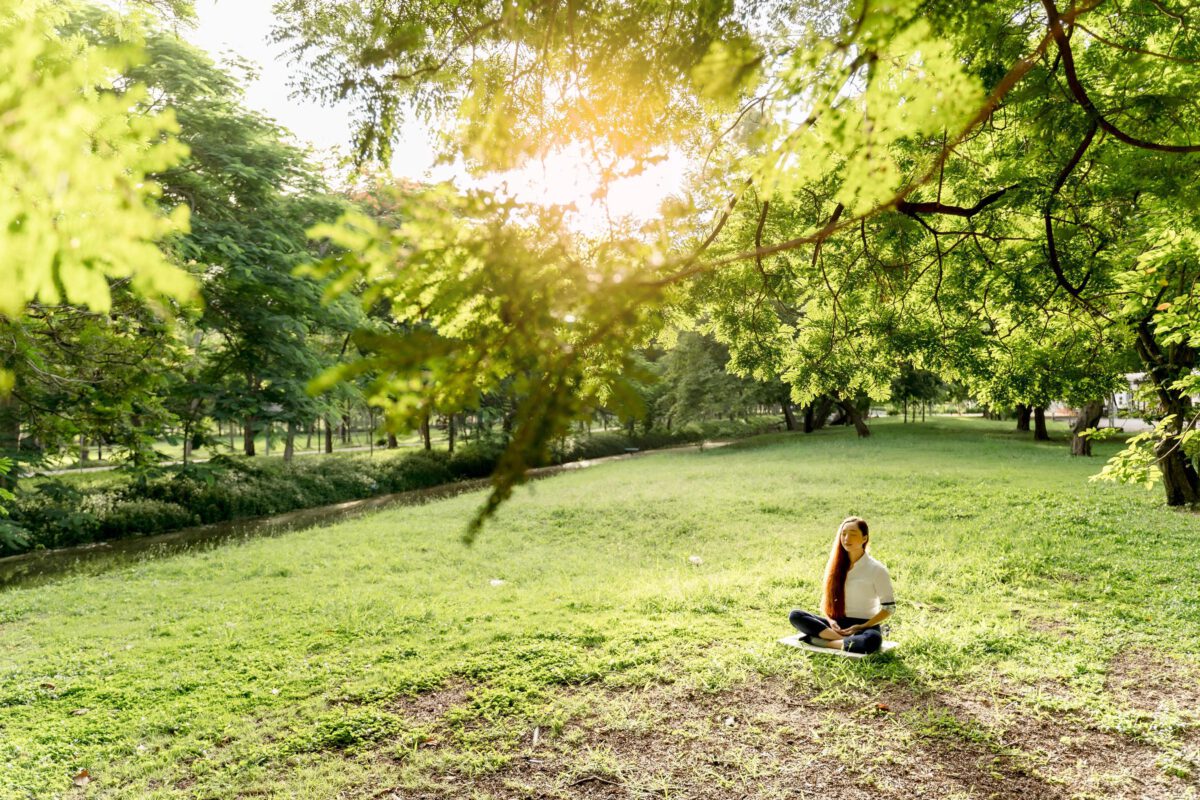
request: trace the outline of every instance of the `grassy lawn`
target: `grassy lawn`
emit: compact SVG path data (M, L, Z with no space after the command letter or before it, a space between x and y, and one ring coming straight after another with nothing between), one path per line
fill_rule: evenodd
M720 449L665 453L566 474L521 490L471 549L458 540L479 493L338 524L0 594L0 797L213 798L629 797L1044 798L1200 798L1200 566L1196 559L1200 518L1165 508L1158 492L1086 482L1101 460L1070 459L1065 443L1038 444L1008 431L1012 423L941 419L913 426L881 419L867 441L844 429L762 437ZM792 606L816 607L820 572L836 525L851 512L871 522L873 554L890 567L900 607L890 636L902 644L893 654L858 661L803 653L776 645ZM92 780L81 788L71 780L83 768Z

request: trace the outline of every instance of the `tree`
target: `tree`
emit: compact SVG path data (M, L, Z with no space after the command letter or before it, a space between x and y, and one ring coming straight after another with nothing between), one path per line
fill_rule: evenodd
M318 406L305 390L309 380L336 360L329 347L344 347L346 335L361 320L354 302L321 303L323 287L314 279L293 273L318 253L305 234L312 225L335 218L346 206L328 193L317 170L274 122L243 107L238 75L214 64L205 54L169 33L155 32L146 38L147 61L130 71L131 78L151 88L154 106L171 109L180 124L179 139L190 147L190 158L158 175L165 205L190 209L191 231L173 242L176 255L202 274L203 312L195 322L202 335L195 341L209 349L196 376L212 399L215 415L242 423L244 453L255 455L255 436L276 420L288 426L285 453L290 455L296 427L318 416ZM188 407L198 390L196 384L178 384L182 405ZM337 341L322 349L316 339L327 334Z
M760 404L765 393L758 383L726 372L729 355L727 349L714 340L686 330L679 334L674 344L662 357L663 371L660 379L664 390L658 398L659 413L666 418L668 426L699 420L726 417L745 416L751 407Z
M127 289L119 286L112 291L113 311L103 314L72 306L45 306L33 302L19 320L0 322L0 346L16 379L2 418L5 425L4 439L19 463L37 462L78 445L82 456L93 442L104 442L133 467L146 468L157 460L152 448L156 439L163 434L172 416L160 401L164 383L179 360L180 343L175 331Z
M385 138L403 111L453 110L461 121L456 150L478 169L507 166L532 152L575 140L589 143L613 175L641 168L673 146L694 152L699 182L654 226L616 231L602 242L567 242L549 214L477 196L458 220L389 239L353 220L333 236L362 257L339 262L350 274L381 274L394 263L428 278L389 282L387 290L419 306L431 292L446 302L477 282L481 264L507 263L491 303L467 304L458 324L473 331L456 350L459 365L535 363L546 380L526 404L488 509L495 508L531 453L581 407L572 400L586 381L617 382L621 357L678 309L704 309L737 363L743 351L765 354L802 403L824 395L886 397L902 363L933 370L991 358L1014 327L1051 323L1058 343L1090 338L1117 349L1133 338L1170 421L1154 446L1170 503L1193 502L1200 487L1182 439L1189 429L1186 390L1195 359L1189 254L1195 223L1194 159L1200 26L1179 24L1188 15L1147 0L1119 6L1094 0L1064 9L1044 0L1039 11L1017 2L962 5L855 2L841 6L754 3L754 21L733 5L686 2L650 7L597 3L587 9L536 0L496 8L480 2L442 6L347 6L326 0L289 0L278 34L293 41L311 89L355 95ZM420 269L449 242L467 249L429 273ZM497 308L535 310L531 319L497 312ZM1101 366L1081 384L1108 379ZM395 363L418 369L407 354Z
M354 302L322 305L320 283L291 271L319 253L304 231L315 222L335 218L345 204L327 195L315 169L275 124L242 108L236 77L147 19L133 27L106 11L83 7L57 19L59 34L77 56L96 55L106 67L120 66L122 73L104 74L108 93L120 99L128 128L161 136L170 120L177 154L191 153L177 166L159 158L159 172L147 177L145 163L134 160L132 176L146 178L164 220L190 218L194 225L163 242L159 260L180 263L199 275L206 303L203 309L164 307L161 298L146 299L146 283L135 275L103 280L105 310L80 306L81 296L62 290L71 304L32 299L20 317L0 318L0 354L16 387L0 404L0 448L29 461L35 452L55 454L77 440L83 457L93 442L114 448L126 462L142 470L155 462L154 441L182 427L185 462L194 443L203 443L205 417L237 412L239 419L265 411L288 425L288 452L296 424L314 418L320 409L306 391L307 380L337 359L359 317ZM137 59L129 58L122 34L142 37ZM129 219L135 224L154 208L132 207ZM118 145L96 138L92 144L103 153Z
M6 288L0 299L0 314L11 319L20 316L29 300L51 305L67 303L104 312L112 305L108 279L124 279L138 295L159 298L185 298L194 294L194 282L159 249L158 241L187 227L186 208L164 216L155 201L160 189L148 175L178 162L187 151L170 135L178 129L170 113L131 113L131 109L146 100L145 88L113 81L141 56L128 41L98 47L81 38L63 35L59 29L70 22L71 4L4 0L0 7L0 111L0 184L6 188L0 207L0 277ZM135 36L137 28L119 24L109 15L108 23Z
M45 424L29 420L30 409L50 392L57 398L47 408L56 408L64 395L57 392L79 377L41 368L48 360L63 365L85 352L111 352L112 335L122 327L118 317L107 314L124 298L147 297L160 306L169 299L185 300L194 296L195 282L159 248L159 240L187 229L186 208L162 215L156 201L160 188L148 175L176 163L187 151L171 135L177 127L169 112L146 114L133 110L147 97L144 88L124 82L119 76L142 56L131 40L137 37L138 21L105 15L106 23L130 37L101 47L69 32L77 7L72 4L0 0L0 184L5 188L0 205L0 278L6 289L0 296L0 457L19 455L23 425L38 424L42 445L51 444ZM56 331L62 325L86 328L88 342L75 353L68 353ZM133 324L152 324L138 306ZM186 15L189 6L171 2L170 11ZM14 469L3 480L11 486L17 473ZM26 319L31 302L37 309Z
M892 400L903 404L904 421L908 423L909 403L914 402L920 403L922 408L921 416L924 421L924 405L940 397L943 386L941 379L934 373L927 370L917 369L910 364L904 364L899 375L893 382L891 392ZM913 421L916 421L916 410L913 408Z

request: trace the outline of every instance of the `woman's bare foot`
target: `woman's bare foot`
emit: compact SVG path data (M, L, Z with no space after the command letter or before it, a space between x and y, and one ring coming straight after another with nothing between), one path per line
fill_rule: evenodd
M833 649L843 649L842 638L832 639L827 639L823 637L810 637L810 643L819 647L825 647Z

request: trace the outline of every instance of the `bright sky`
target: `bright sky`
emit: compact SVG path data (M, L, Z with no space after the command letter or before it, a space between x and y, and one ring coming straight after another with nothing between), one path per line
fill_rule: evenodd
M291 68L286 62L283 45L270 45L268 38L273 23L272 0L197 0L196 7L199 23L196 30L183 33L185 38L208 51L219 60L222 54L230 51L259 65L261 69L259 80L245 88L247 105L270 116L322 154L339 147L343 153L349 152L348 108L326 107L302 97L291 99L289 84ZM432 136L418 124L411 124L405 128L392 165L397 176L422 178L433 163Z
M601 184L597 172L579 148L550 154L540 165L533 165L484 183L470 180L463 169L447 166L434 167L433 136L421 124L414 122L405 125L392 162L392 172L399 177L432 180L453 180L460 185L506 186L509 192L522 201L577 206L575 228L595 232L605 229L608 215L646 220L654 216L662 200L682 186L686 163L682 156L674 156L646 170L642 175L609 184L607 210L591 198ZM338 152L348 154L350 138L346 107L325 107L302 97L290 98L289 77L291 72L282 46L269 44L268 36L273 23L272 0L196 0L197 28L184 34L189 41L208 50L218 61L223 53L232 52L259 65L261 72L258 80L246 87L246 104L269 115L322 155Z

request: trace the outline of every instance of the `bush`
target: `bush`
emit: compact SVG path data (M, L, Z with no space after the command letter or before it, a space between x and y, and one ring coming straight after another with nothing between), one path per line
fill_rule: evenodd
M73 489L63 490L63 485L50 481L37 492L20 492L10 508L10 524L25 530L29 547L65 547L97 541L100 529L99 511L111 503L111 492L98 492L88 495Z
M504 448L503 440L481 440L461 446L453 453L418 450L395 456L374 459L355 457L307 458L290 463L218 455L206 463L190 465L169 476L112 486L81 489L61 481L47 481L34 491L22 491L11 504L11 516L0 530L0 552L9 553L40 547L64 547L126 536L153 534L196 525L269 515L389 493L429 488L461 479L486 477L494 470ZM558 463L625 454L631 450L650 450L717 438L737 438L778 428L778 417L749 421L712 421L680 427L672 431L656 430L630 437L620 432L604 432L559 441L552 449L551 462Z
M4 520L0 520L0 556L2 556L24 552L31 547L31 541L28 531Z
M458 479L487 477L493 472L499 460L505 446L503 442L498 440L486 440L474 442L457 448L454 453L450 455L448 467L453 476Z
M419 450L404 456L393 459L385 465L382 473L387 491L394 492L407 491L429 487L452 481L453 476L449 468L449 456L444 452Z
M132 500L117 502L99 519L98 538L103 539L119 538L133 534L146 535L183 528L199 524L199 516L187 508L171 503L153 500Z
M655 430L633 437L632 444L640 450L649 450L665 448L698 442L711 437L708 433L698 428L687 427L671 431Z
M612 432L601 432L570 440L565 447L556 447L552 453L552 463L562 463L624 454L631 448L638 448L636 444L624 434Z

